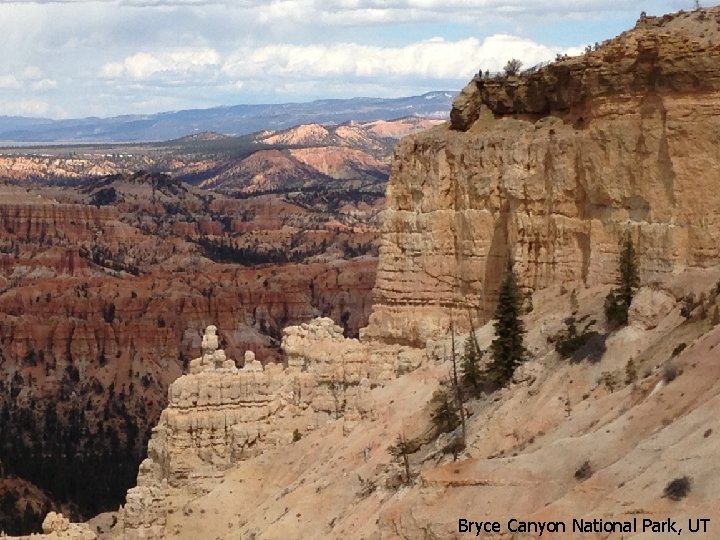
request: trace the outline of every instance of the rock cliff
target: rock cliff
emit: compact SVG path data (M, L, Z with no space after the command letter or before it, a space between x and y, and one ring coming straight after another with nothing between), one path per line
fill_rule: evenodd
M580 282L588 286L611 282L620 237L628 231L639 246L643 279L651 281L687 268L708 266L717 260L720 246L720 194L714 188L713 170L718 166L720 119L720 47L715 39L720 13L717 9L656 18L644 17L635 28L579 57L566 59L515 77L475 78L455 101L450 123L404 139L396 149L387 196L373 313L365 337L416 344L448 329L448 314L455 309L456 319L466 326L468 306L481 321L494 306L498 284L508 259L512 259L527 292L562 283Z

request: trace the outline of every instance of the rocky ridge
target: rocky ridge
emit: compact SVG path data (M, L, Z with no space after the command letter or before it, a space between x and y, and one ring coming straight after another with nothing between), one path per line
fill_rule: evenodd
M370 395L371 389L417 367L422 359L421 351L400 347L369 348L356 340L345 339L341 328L330 319L321 318L299 326L284 329L283 346L287 362L285 367L275 364L262 365L251 351L246 352L243 367L238 369L219 347L215 326L208 326L202 343L203 355L190 363L188 374L177 379L170 387L168 404L152 434L148 447L148 458L141 464L136 487L128 491L126 503L121 510L116 532L126 540L167 538L168 512L172 513L171 501L174 493L192 493L198 496L210 492L227 471L239 462L260 455L271 448L286 446L333 420L341 419L348 434L360 422L377 414Z
M593 103L597 99L653 93L662 95L715 92L720 89L720 78L716 68L720 60L720 47L716 41L720 16L716 9L655 17L642 16L633 29L588 50L581 56L560 58L556 62L525 72L518 76L477 77L462 91L462 95L454 102L451 114L451 125L454 130L467 131L480 116L484 107L497 116L511 115L526 119L539 119L552 114L581 129L595 117Z

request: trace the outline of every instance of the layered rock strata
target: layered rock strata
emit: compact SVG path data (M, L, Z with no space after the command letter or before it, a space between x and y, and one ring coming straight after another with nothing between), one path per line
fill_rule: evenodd
M489 316L508 261L512 259L526 292L561 283L603 284L614 281L620 237L631 233L638 249L643 280L651 281L689 267L707 267L720 255L720 194L714 187L714 173L720 153L720 93L720 47L713 40L696 38L698 26L715 36L720 10L711 10L704 15L686 14L664 19L646 18L633 30L580 57L564 60L517 77L473 80L456 100L449 124L404 139L397 148L388 189L388 207L384 219L373 315L364 337L394 342L421 343L427 338L448 331L451 312L458 324L469 324L468 307L478 320Z
M246 354L243 367L238 369L219 347L215 326L208 327L202 342L203 356L190 362L188 372L173 383L169 390L169 403L152 435L148 448L148 458L141 464L136 487L128 491L126 503L120 514L119 529L126 540L165 538L168 512L173 510L169 500L175 492L200 494L210 491L234 463L259 455L266 449L291 444L304 434L329 421L343 419L345 432L351 431L358 421L375 414L369 388L385 383L400 373L417 367L423 358L421 351L398 346L372 347L343 337L342 329L329 318L320 318L304 325L285 328L282 344L288 365L269 364L264 367L249 350Z
M118 212L113 208L106 207L100 208L87 205L71 204L49 204L45 202L38 204L28 203L0 204L0 231L4 238L16 238L32 240L42 240L59 235L60 230L64 236L76 241L93 240L98 230L102 230L104 235L117 236L117 232L127 232L125 227L119 222Z

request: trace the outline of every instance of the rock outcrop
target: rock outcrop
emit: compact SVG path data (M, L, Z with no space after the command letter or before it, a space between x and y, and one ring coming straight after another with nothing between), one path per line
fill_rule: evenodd
M555 284L580 282L587 286L613 282L620 237L629 232L638 247L643 280L652 281L687 268L713 265L720 254L720 193L714 188L720 143L714 134L720 132L720 47L715 40L719 9L661 18L645 18L636 28L578 58L566 59L516 77L473 80L457 99L450 124L408 137L398 145L392 169L383 228L373 313L365 337L413 344L448 330L451 311L459 324L468 325L467 307L481 320L490 314L508 259L513 260L524 290L533 291Z
M116 236L115 230L125 228L119 221L119 215L114 208L97 208L89 205L61 204L34 204L0 204L0 232L4 238L17 238L31 240L47 239L57 235L59 230L66 237L76 241L84 241L93 239L98 230L102 230L104 234Z
M202 356L190 362L189 371L170 386L168 404L152 434L148 448L148 457L141 464L136 487L128 491L126 503L120 514L119 529L127 540L165 538L168 512L173 508L168 502L176 492L200 494L209 492L234 464L261 454L268 449L292 444L305 434L332 420L343 418L345 431L349 433L360 420L375 414L369 388L383 384L400 373L417 367L422 359L422 351L396 346L372 349L356 340L345 339L341 328L328 318L320 318L300 326L285 328L282 345L287 359L287 367L276 364L262 365L251 351L246 352L244 366L238 369L218 346L217 328L213 325L207 328L202 343Z
M717 12L711 12L702 19L700 14L691 12L661 17L642 17L634 29L587 51L582 56L562 58L555 62L524 73L519 76L476 78L463 90L454 103L451 118L452 128L464 131L471 128L484 106L497 116L518 115L538 119L550 114L560 115L565 121L574 120L580 128L593 117L592 101L600 97L613 98L626 95L711 93L720 90L720 73L717 68L720 61L720 48L714 38L715 28L720 19Z
M71 522L61 514L54 512L49 512L43 521L42 526L42 536L35 535L19 537L14 537L14 540L96 540L97 536L88 525L83 523L79 524Z

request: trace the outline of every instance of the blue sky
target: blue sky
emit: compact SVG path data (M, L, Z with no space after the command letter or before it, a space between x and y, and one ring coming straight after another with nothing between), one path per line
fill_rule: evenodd
M554 58L556 53L577 53L587 44L607 39L634 25L641 11L656 14L692 8L693 0L128 0L3 0L0 9L0 115L43 116L57 118L118 115L248 103L267 103L361 96L392 97L461 88L478 69L499 70L510 57L520 58L526 66Z

